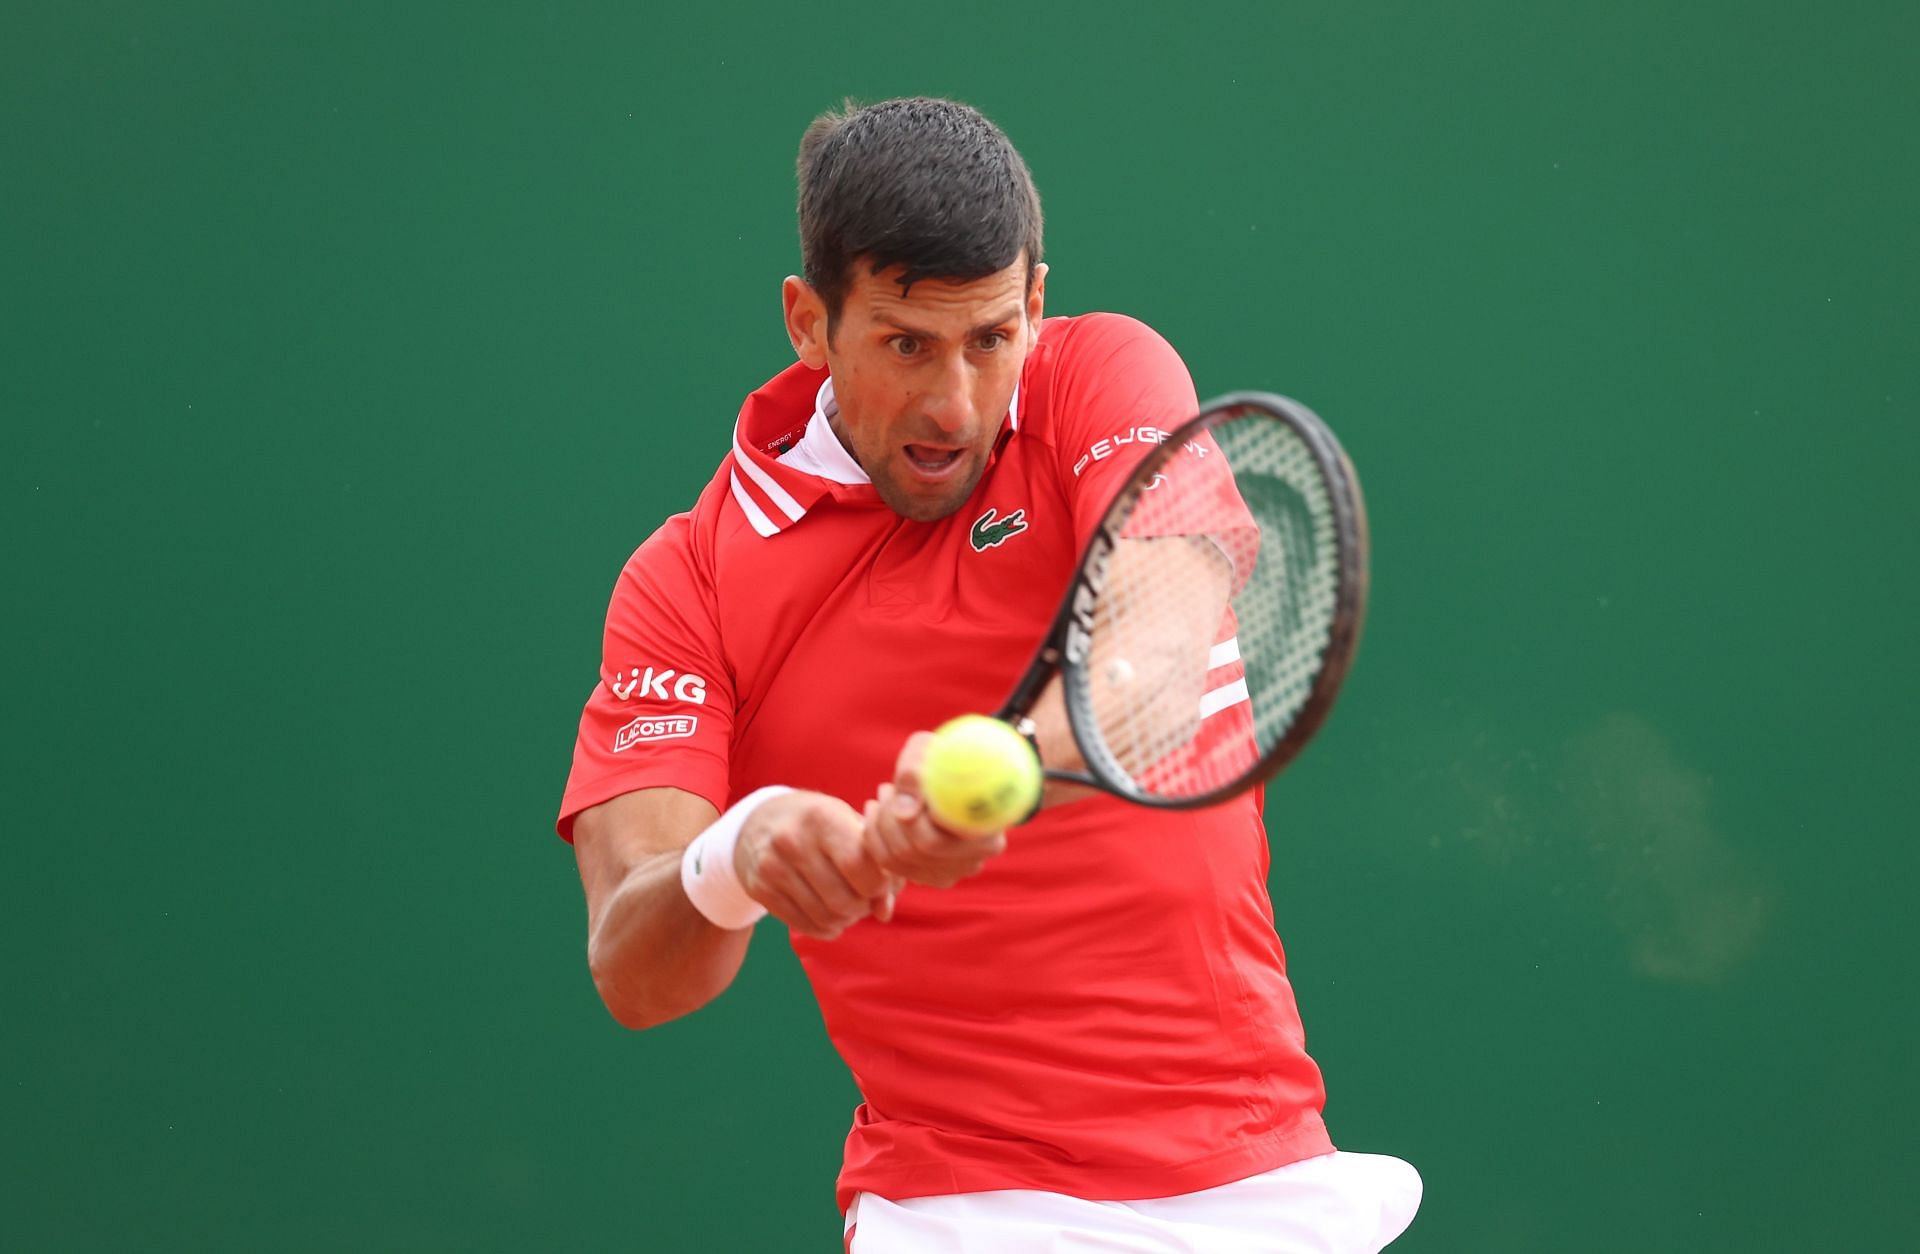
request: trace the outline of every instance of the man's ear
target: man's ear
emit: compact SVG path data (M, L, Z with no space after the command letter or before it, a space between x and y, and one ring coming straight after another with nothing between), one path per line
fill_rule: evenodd
M817 292L801 278L790 275L783 280L782 289L784 319L790 340L800 361L814 369L824 369L827 365L828 321L824 302Z
M1048 273L1048 267L1044 262L1035 266L1031 288L1026 297L1026 310L1033 340L1038 341L1039 325L1043 318L1045 281Z

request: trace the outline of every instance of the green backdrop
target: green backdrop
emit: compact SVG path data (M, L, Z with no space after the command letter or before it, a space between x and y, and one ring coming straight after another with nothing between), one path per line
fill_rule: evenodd
M987 109L1025 151L1047 198L1052 310L1122 309L1151 321L1185 353L1203 393L1258 386L1299 394L1336 423L1367 480L1378 553L1367 646L1330 729L1273 793L1274 897L1339 1142L1415 1161L1428 1191L1405 1251L1878 1250L1911 1245L1913 942L1913 637L1920 190L1913 145L1920 21L1912 4L1202 3L1176 7L1003 5L833 13L773 3L663 16L634 5L9 3L0 19L0 554L6 638L0 1243L12 1249L836 1249L831 1183L854 1096L780 934L765 928L737 988L694 1018L639 1035L615 1027L593 996L571 854L549 833L613 575L662 515L686 506L724 451L738 398L786 360L776 285L796 264L790 161L805 121L844 94L952 93Z

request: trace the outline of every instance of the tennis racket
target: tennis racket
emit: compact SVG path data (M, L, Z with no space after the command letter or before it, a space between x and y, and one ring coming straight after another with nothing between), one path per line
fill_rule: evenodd
M996 716L1033 738L1032 711L1051 681L1059 677L1066 716L1085 768L1042 765L1045 777L1093 786L1137 804L1189 809L1219 802L1275 775L1299 753L1324 722L1352 661L1362 626L1368 586L1368 534L1360 487L1350 462L1327 426L1307 406L1274 394L1238 391L1209 402L1196 417L1161 437L1123 483L1087 544L1055 620L1031 665Z

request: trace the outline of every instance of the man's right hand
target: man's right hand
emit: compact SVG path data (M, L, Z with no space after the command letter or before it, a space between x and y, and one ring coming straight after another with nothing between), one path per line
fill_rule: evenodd
M891 917L893 901L903 882L883 869L866 848L861 816L840 799L816 792L796 791L765 800L747 817L734 850L736 872L747 893L795 931L820 940L832 940L853 923L871 914L882 921Z

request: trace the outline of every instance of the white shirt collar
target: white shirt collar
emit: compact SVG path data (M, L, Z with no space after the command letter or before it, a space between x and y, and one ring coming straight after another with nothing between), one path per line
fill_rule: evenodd
M845 448L831 428L831 420L838 412L832 380L829 376L818 389L815 412L801 438L780 460L786 467L842 484L870 483L870 478Z

